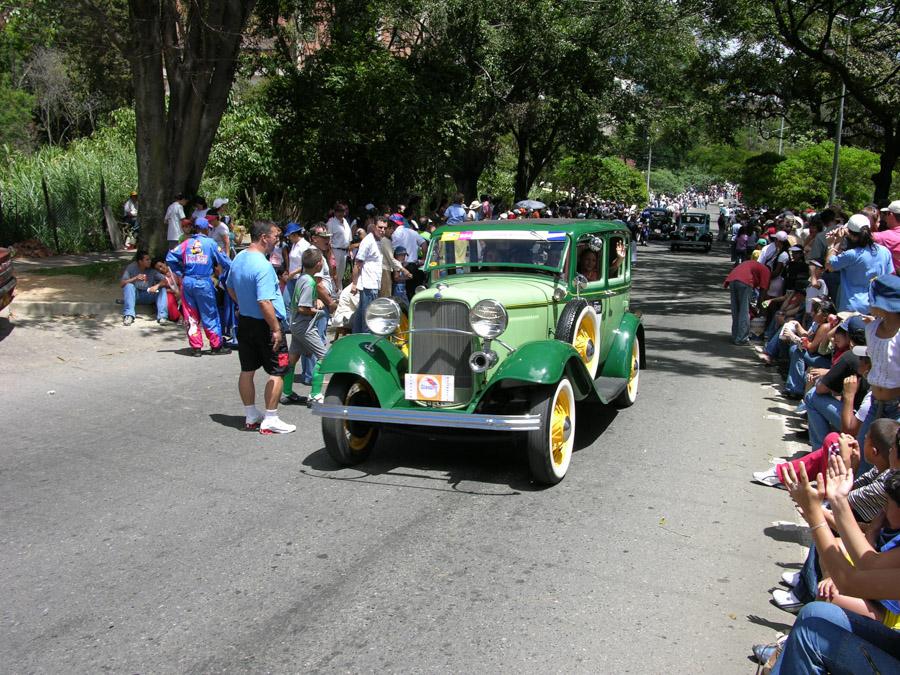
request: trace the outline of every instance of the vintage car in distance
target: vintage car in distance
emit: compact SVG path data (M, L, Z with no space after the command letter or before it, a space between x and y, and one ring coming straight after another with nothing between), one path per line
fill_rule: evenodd
M649 240L667 240L674 228L671 215L667 209L663 208L649 208L644 211L649 227Z
M670 250L675 251L685 248L701 249L707 253L711 251L713 238L710 229L710 214L701 212L686 212L680 216L679 221L670 237Z
M13 269L12 257L10 251L6 248L0 247L0 311L11 303L14 298L17 284Z
M644 330L640 317L630 311L631 261L628 255L630 232L622 222L548 219L466 223L442 227L433 234L425 264L427 287L420 287L410 303L407 316L392 298L377 298L364 317L371 334L353 334L337 340L317 368L310 397L312 413L321 417L326 450L337 462L348 466L366 460L384 426L432 427L427 433L455 430L516 433L526 451L533 479L540 484L556 484L565 476L573 454L577 403L631 406L637 398L640 367L644 364Z

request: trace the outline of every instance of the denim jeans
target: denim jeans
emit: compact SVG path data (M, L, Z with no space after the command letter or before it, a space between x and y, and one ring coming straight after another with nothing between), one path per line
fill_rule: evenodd
M828 357L811 354L797 345L792 345L790 349L790 363L785 388L789 391L798 394L803 394L805 383L805 374L808 367L829 368L832 360Z
M168 319L167 290L161 287L155 294L144 290L138 290L133 283L127 283L123 288L123 297L124 303L123 316L135 317L135 308L136 304L156 305L157 311L157 319Z
M746 343L749 339L749 315L750 297L753 290L751 286L739 281L732 281L730 285L731 300L732 330L731 332L732 340L735 344Z
M826 602L815 602L806 606L799 614L785 645L783 653L772 672L773 675L788 675L817 673L839 675L879 672L883 674L900 672L900 635L880 622L856 614Z
M801 569L798 583L793 589L794 594L802 603L809 603L814 601L817 596L818 584L821 578L822 573L817 560L817 551L814 544L811 544L808 554Z
M378 297L379 289L359 289L359 305L353 316L353 333L365 333L369 331L365 321L365 316L368 306Z
M803 400L806 404L809 435L811 449L818 449L824 441L825 436L832 431L841 431L841 420L842 402L829 394L818 394L813 387L805 396Z
M779 358L784 349L787 347L787 343L780 341L780 330L770 337L764 348L765 353L774 359Z

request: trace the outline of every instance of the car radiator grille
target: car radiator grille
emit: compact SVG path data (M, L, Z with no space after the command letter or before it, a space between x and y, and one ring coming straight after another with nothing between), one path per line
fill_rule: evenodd
M468 320L469 308L463 303L455 301L423 301L413 304L412 326L415 332L410 335L410 373L419 374L454 375L454 402L465 402L471 397L473 386L473 374L468 364L472 350L473 338L469 335L438 332L417 332L425 329L440 328L472 331Z

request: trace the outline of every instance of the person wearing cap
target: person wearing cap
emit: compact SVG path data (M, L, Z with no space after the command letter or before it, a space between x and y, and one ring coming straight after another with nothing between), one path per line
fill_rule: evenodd
M182 232L181 222L185 217L184 207L188 204L188 199L181 193L175 195L175 199L167 208L164 216L167 232L167 248L170 250L175 247L179 243Z
M822 263L816 260L810 260L808 263L808 282L805 293L806 293L805 312L808 317L812 314L812 304L814 300L828 298L828 290L827 286L822 278L822 273L824 269Z
M201 217L194 221L195 234L167 253L166 263L172 271L182 277L182 307L187 325L188 340L193 356L200 356L203 344L203 335L201 327L206 334L212 353L230 353L230 349L223 347L220 317L212 275L217 264L226 275L231 267L230 259L222 248L208 236L209 220Z
M286 305L290 305L290 300L293 296L297 278L303 273L302 264L302 254L312 246L303 236L303 229L297 222L290 222L285 226L284 233L287 244L287 256L287 278L284 290Z
M894 266L894 274L900 274L900 200L894 200L886 207L880 210L883 217L883 227L878 231L873 231L873 238L875 242L887 248L891 253Z
M866 343L865 323L861 315L853 315L847 320L846 331L852 348L844 352L825 373L813 373L815 385L804 395L811 449L819 448L828 432L839 431L855 435L863 421L855 416L858 410L864 418L868 411L867 395L869 390L866 378L869 368L868 360L860 360L853 349ZM824 309L834 309L830 302L825 301L828 306Z
M219 212L216 208L209 209L205 217L209 223L209 235L219 246L224 251L230 256L230 243L228 226L223 222Z
M352 240L352 231L346 218L347 208L345 204L338 202L334 206L326 223L326 227L331 236L331 249L333 253L335 265L333 272L336 293L340 293L343 286L343 281Z
M123 220L129 227L133 233L136 233L138 229L137 221L138 217L138 192L132 191L123 206Z
M900 421L900 277L893 274L886 274L874 280L869 290L869 313L874 319L866 328L866 354L872 363L868 378L872 393L872 409L863 426L883 416Z
M406 291L405 295L408 299L413 296L416 287L425 282L425 275L420 269L420 260L424 255L429 241L421 234L405 224L397 224L391 237L392 247L403 247L407 252L408 256L406 262L400 267L409 274L406 282Z
M893 262L890 252L884 247L874 242L869 225L869 220L864 214L854 214L848 221L846 226L834 230L828 234L829 247L828 251L827 268L840 273L840 289L837 303L838 311L866 312L868 305L870 279L893 272ZM846 236L847 250L841 251L841 240Z
M756 240L754 250L751 252L750 259L754 261L759 261L763 248L768 245L768 241L764 238L760 238Z
M398 246L393 249L392 256L401 266L400 270L394 271L392 277L392 295L403 299L408 302L408 298L406 285L411 276L409 272L405 267L408 255L407 250L402 246Z

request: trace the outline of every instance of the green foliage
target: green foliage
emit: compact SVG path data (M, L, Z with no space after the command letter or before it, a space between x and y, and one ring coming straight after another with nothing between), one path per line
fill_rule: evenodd
M32 144L31 123L31 113L34 103L34 97L24 90L12 87L9 82L10 78L4 74L0 74L0 146L8 146L20 150L27 150Z
M770 152L765 152L749 157L745 162L741 176L740 183L744 201L751 206L759 206L766 205L772 198L775 188L775 169L786 157Z
M686 154L686 163L690 166L701 168L704 173L718 181L738 182L741 177L744 164L751 153L744 149L733 144L712 144L696 146Z
M580 192L593 193L604 199L633 203L644 204L648 200L643 174L617 157L593 155L576 155L567 157L560 161L554 174L554 183L567 189L574 187Z
M134 136L135 122L133 110L119 110L110 115L108 121L91 137L77 140L65 148L45 146L33 154L10 152L0 170L3 216L0 243L8 244L28 238L35 238L52 247L54 241L51 222L47 209L42 188L42 178L46 179L52 212L58 224L61 252L76 252L104 250L109 246L107 233L101 219L100 180L102 175L106 186L108 203L115 218L121 218L121 207L137 184L137 174ZM236 195L237 182L230 174L209 176L201 187L207 194Z
M796 151L774 167L773 174L774 182L771 193L771 202L779 205L798 208L823 208L828 202L834 144L828 140ZM869 151L846 146L841 148L836 201L850 210L858 210L872 199L872 185L871 176L879 170L879 156ZM898 185L896 172L893 184Z

